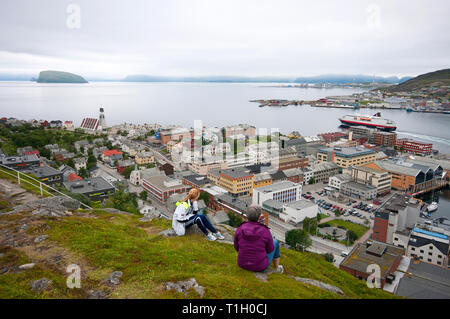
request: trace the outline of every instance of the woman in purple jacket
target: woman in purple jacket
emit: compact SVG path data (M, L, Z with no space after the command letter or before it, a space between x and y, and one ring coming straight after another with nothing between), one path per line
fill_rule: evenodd
M283 266L279 265L280 253L280 249L278 241L272 237L270 230L265 225L258 222L261 215L261 207L251 205L248 210L247 215L248 221L240 225L236 231L234 239L234 246L238 254L237 262L240 267L247 270L256 272L263 271L270 267L272 260L277 272L283 273Z

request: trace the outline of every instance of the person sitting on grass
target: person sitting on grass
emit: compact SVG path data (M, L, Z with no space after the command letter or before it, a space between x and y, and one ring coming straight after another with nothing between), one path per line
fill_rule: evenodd
M192 188L189 192L183 201L178 201L176 204L176 209L174 213L172 222L172 226L175 232L179 236L185 235L185 230L195 224L196 224L205 235L207 239L213 241L217 239L225 239L214 227L210 222L208 218L204 215L198 214L198 210L199 212L197 201L200 195L200 190L196 188ZM210 234L208 230L211 232Z
M282 273L284 272L284 268L279 264L280 258L280 247L278 241L272 236L268 227L261 223L259 221L261 214L261 207L253 205L248 208L247 215L246 213L248 221L241 224L236 230L234 240L234 247L238 253L237 263L242 268L250 271L259 272L263 271L269 268L272 262L272 261L277 272Z

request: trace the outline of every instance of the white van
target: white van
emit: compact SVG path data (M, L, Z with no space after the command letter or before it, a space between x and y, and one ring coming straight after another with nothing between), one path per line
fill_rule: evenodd
M344 251L341 252L341 257L347 257L348 256L348 252Z

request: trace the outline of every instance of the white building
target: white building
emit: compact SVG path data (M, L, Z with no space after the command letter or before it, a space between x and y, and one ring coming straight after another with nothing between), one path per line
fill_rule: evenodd
M302 185L297 183L294 183L290 181L282 181L274 184L261 187L253 189L252 204L261 206L263 202L270 199L278 201L284 203L288 203L297 201L301 199Z
M306 217L311 218L315 218L318 213L318 205L310 201L306 200L300 200L283 205L283 211L279 214L279 218L286 222L290 222L294 224L301 223Z
M351 175L347 174L338 174L340 175L336 175L329 178L329 182L328 184L329 186L337 189L338 190L340 190L341 184L347 182L351 181Z
M421 258L419 260L441 266L448 267L449 239L450 232L438 227L416 224L411 233L409 239L407 251L406 250L407 256L416 257Z

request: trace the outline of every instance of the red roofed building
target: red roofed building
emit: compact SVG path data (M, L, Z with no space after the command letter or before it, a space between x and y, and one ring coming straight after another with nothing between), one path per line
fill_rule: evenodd
M26 155L32 155L34 154L38 156L39 158L40 156L40 154L38 150L34 150L32 151L28 151L23 154Z
M74 173L70 173L67 178L69 182L71 182L77 180L82 180L82 178Z
M104 162L108 162L110 161L110 157L114 155L118 155L122 156L123 154L123 152L112 149L114 150L107 150L103 152L102 157L102 158Z

